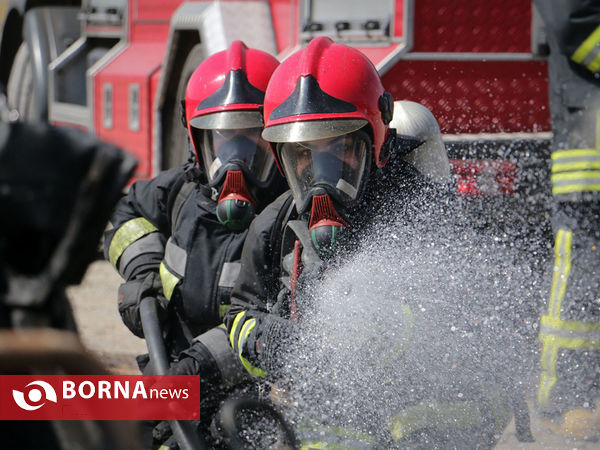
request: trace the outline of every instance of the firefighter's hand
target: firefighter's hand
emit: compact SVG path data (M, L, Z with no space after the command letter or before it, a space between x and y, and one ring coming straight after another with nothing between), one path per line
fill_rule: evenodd
M158 307L159 316L165 316L165 311L166 301L162 293L162 286L159 274L155 272L143 274L134 279L120 285L118 297L118 306L119 312L124 323L133 334L141 338L144 337L140 314L140 303L143 298L149 297L153 297L158 300L159 308Z
M298 337L300 330L297 322L282 318L272 314L266 314L260 318L260 330L259 334L255 335L255 341L250 340L248 348L254 349L262 365L269 374L276 376L286 359L286 353L296 346L295 341Z
M277 300L271 308L270 313L282 317L289 317L290 311L290 298L291 292L287 287L283 287L279 292L277 296Z

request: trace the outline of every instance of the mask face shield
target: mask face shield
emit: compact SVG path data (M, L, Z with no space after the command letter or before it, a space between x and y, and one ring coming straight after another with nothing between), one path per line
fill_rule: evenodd
M285 174L293 195L299 212L306 210L312 196L324 190L342 205L346 207L352 205L358 197L362 187L362 183L368 168L370 140L366 134L361 131L336 137L304 142L279 144L279 153Z
M195 146L201 148L202 163L210 185L215 186L222 182L228 170L242 170L249 182L258 187L265 187L269 182L274 169L274 160L269 143L261 137L262 127L253 127L251 128L229 129L191 129L196 141L201 140L203 145Z

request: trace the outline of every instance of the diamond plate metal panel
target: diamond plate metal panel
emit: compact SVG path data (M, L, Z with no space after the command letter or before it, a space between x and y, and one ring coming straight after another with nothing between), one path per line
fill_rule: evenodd
M419 0L415 2L414 31L414 45L411 51L418 52L486 52L529 53L531 49L531 0L463 0L456 2L443 0Z
M384 86L391 92L395 99L416 101L428 107L438 120L443 133L455 134L462 133L491 133L540 132L550 130L550 117L548 105L548 84L546 63L539 61L413 61L402 60L383 76Z
M172 29L195 29L199 30L202 42L208 55L226 49L234 40L242 40L247 46L265 51L272 54L276 54L275 36L268 2L262 1L229 1L225 2L185 2L178 8L171 21Z

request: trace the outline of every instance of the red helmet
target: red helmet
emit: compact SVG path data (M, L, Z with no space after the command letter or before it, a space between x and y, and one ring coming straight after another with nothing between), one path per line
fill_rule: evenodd
M264 123L262 117L261 110L267 85L271 75L279 63L275 58L266 52L249 48L241 41L234 41L228 49L212 55L202 62L191 76L186 89L185 102L186 121L191 141L199 161L203 164L210 184L215 185L223 180L226 172L232 169L227 164L234 161L257 186L267 185L274 166L269 145L259 137Z
M291 188L299 213L307 208L311 198L325 191L341 204L348 206L360 197L372 160L379 167L384 166L388 159L391 137L388 141L388 127L393 111L393 100L390 94L385 92L377 70L366 56L352 47L334 43L330 38L320 37L312 40L306 48L297 52L284 61L274 72L267 88L264 107L265 127L262 135L267 141L279 143L275 157Z
M386 139L393 110L393 100L390 94L385 92L379 74L371 62L363 53L349 46L334 43L329 37L319 37L312 40L307 47L290 56L275 70L268 86L264 104L265 128L262 136L270 142L291 142L308 141L342 135L359 129L368 124L372 134L374 159L378 167L384 166L388 156L380 152Z

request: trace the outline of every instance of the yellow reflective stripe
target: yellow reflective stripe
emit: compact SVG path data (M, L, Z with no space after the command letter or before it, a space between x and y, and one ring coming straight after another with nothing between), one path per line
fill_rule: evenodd
M540 338L544 344L542 349L541 358L541 370L542 368L537 398L540 405L547 405L549 401L552 387L554 386L557 380L556 369L556 361L559 348L547 342L544 337L540 336Z
M600 184L568 184L570 185L552 187L552 191L553 195L557 195L574 193L589 192L600 192Z
M324 442L307 441L303 441L301 444L300 450L324 449L327 449L328 444Z
M321 435L325 435L327 434L354 439L354 440L366 442L372 444L376 444L376 439L368 433L359 430L335 426L323 425L315 425L308 423L304 423L299 426L299 430L312 431ZM335 444L330 444L323 442L326 445L337 445ZM327 449L332 447L323 447ZM342 448L349 448L345 446Z
M243 365L249 373L253 375L258 377L262 377L266 376L266 372L259 368L254 366L246 359L242 356L243 346L250 333L254 328L256 324L256 319L252 318L244 323L240 332L238 339L238 355Z
M564 229L559 229L556 238L554 246L554 260L552 285L548 309L547 319L542 318L542 325L546 319L553 322L561 321L560 316L562 301L564 297L571 267L572 232ZM540 381L538 389L538 404L543 405L549 402L551 391L557 380L556 369L556 362L559 348L564 344L572 344L554 336L550 336L540 332L539 337L542 344L541 361L541 372Z
M219 308L219 317L222 319L224 317L228 310L230 306L231 305L220 305Z
M575 51L571 57L574 62L581 64L595 48L600 42L600 25L589 35ZM597 62L598 58L597 55L593 61L587 64L588 69L595 72L597 69L596 65L600 66ZM594 66L596 69L593 69Z
M541 318L540 338L545 344L572 349L595 348L600 347L600 323L595 323L575 321L564 321L559 318L546 315Z
M171 273L162 261L159 268L159 272L163 289L163 292L167 300L171 299L173 292L176 286L179 282L180 278Z
M560 337L550 334L540 333L540 340L546 345L552 346L557 348L562 348L574 350L575 349L596 349L600 348L600 340L594 340L579 338ZM551 368L554 370L554 367Z
M244 311L237 314L234 320L231 331L229 337L231 347L235 350L236 350L235 343L235 336L240 322L244 317L247 313Z
M244 323L238 337L238 349L242 347L252 329L254 328L256 323L256 319L252 318Z
M600 179L600 171L589 170L587 171L581 171L567 172L554 174L551 176L551 180L553 183L556 182L568 180L589 179Z
M358 448L340 444L323 442L324 441L302 441L301 444L300 450L322 450L320 449L329 450L359 450Z
M141 217L130 220L121 225L112 238L109 249L109 260L112 265L116 267L118 260L126 248L142 237L153 232L158 231L158 229L146 219Z
M567 321L546 315L541 318L541 326L553 329L567 332L584 334L589 333L600 333L600 323L596 323L575 321ZM548 334L552 334L552 330L548 330Z
M599 157L599 152L595 149L591 149L571 149L554 151L551 156L552 161L556 161L560 159L580 157Z
M453 403L440 403L433 406L427 405L417 405L407 408L393 417L388 425L394 440L398 440L424 428L433 427L437 429L460 428L467 428L481 425L482 419L480 410L475 402L455 402Z
M595 138L596 136L595 143L595 147L596 149L600 149L600 111L597 111L596 116L596 121ZM600 152L599 150L599 154L600 156Z
M552 173L560 172L573 171L593 169L600 169L600 159L595 161L583 161L579 162L557 163L552 165Z
M555 242L555 258L553 270L552 287L548 311L548 315L556 318L560 318L560 311L562 302L566 289L568 278L571 268L571 260L572 232L564 229L558 229L557 236Z
M600 169L600 151L596 149L570 149L553 152L552 157L552 174L551 178L553 195L557 195L586 192L596 192L600 191L600 170L593 169ZM600 127L600 116L597 119L597 128ZM600 139L597 135L596 140Z

